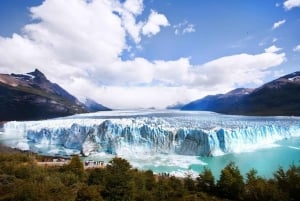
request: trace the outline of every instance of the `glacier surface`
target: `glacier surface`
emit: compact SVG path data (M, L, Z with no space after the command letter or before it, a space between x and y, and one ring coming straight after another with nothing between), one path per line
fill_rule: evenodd
M255 117L224 115L210 112L193 112L165 110L160 111L154 110L140 110L138 111L111 111L76 115L68 117L39 121L17 122L9 122L4 125L4 136L17 136L18 140L10 145L18 148L40 152L44 147L47 154L64 155L68 155L76 153L80 153L85 156L103 153L123 156L125 154L132 157L136 155L168 155L215 156L230 153L245 152L260 148L268 147L279 140L300 136L300 117Z

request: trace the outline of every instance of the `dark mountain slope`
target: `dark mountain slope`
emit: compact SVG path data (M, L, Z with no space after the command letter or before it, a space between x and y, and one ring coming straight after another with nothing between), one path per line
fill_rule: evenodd
M192 102L182 107L182 110L201 110L212 111L227 114L252 115L291 115L300 116L300 72L296 72L284 76L265 84L262 86L254 90L248 89L237 89L230 92L226 94L220 94L213 96L208 96L198 100Z
M291 115L300 116L300 72L297 72L281 77L262 86L253 91L241 104L241 110L239 111L241 114L258 115Z
M89 112L105 111L111 111L111 109L102 105L103 104L100 104L91 99L88 99L88 97L85 101L85 103L84 103L86 107Z
M212 111L222 113L226 113L230 112L233 113L237 111L239 109L238 106L239 101L241 100L250 93L252 92L252 89L239 88L224 94L210 95L198 100L192 102L186 105L181 108L183 110L195 110Z
M34 70L36 71L24 75L18 74L0 74L0 121L21 120L29 120L44 119L69 115L87 112L86 107L70 94L58 85L49 81L39 70Z

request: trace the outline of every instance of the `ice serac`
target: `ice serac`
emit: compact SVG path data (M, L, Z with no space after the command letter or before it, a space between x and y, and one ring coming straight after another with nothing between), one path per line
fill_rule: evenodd
M22 133L23 138L27 138L31 144L52 145L59 147L78 150L85 156L92 154L101 152L120 155L124 153L131 154L153 153L172 154L203 156L211 156L220 155L228 153L249 151L271 145L276 141L296 136L300 136L300 124L299 118L260 118L238 119L235 117L228 117L213 115L204 115L204 117L173 114L169 115L160 115L138 116L91 118L65 118L53 120L25 122L12 122L6 123L4 128L6 133L11 133L10 130L17 130Z

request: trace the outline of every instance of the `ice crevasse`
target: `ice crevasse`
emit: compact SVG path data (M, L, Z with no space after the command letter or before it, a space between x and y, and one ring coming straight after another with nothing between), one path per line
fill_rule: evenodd
M21 133L22 137L28 139L31 143L60 146L66 148L79 150L85 156L96 153L103 152L116 155L125 150L133 153L138 152L188 155L203 156L213 156L236 152L242 152L266 146L283 139L300 136L300 124L298 120L291 123L288 121L272 121L268 122L250 121L235 122L231 121L227 124L213 124L208 126L209 122L204 124L187 124L182 119L166 118L130 117L132 118L92 119L65 119L41 121L23 122L9 122L4 125L4 129L7 134L17 130Z

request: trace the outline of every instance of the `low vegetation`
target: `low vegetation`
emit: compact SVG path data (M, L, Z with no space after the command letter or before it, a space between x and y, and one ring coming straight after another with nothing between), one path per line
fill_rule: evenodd
M195 180L187 175L186 178L180 178L154 175L152 171L140 171L133 169L127 161L121 158L113 158L109 163L106 168L101 168L86 170L78 157L73 157L69 164L61 167L42 167L37 165L36 160L36 156L22 153L0 153L0 200L3 201L61 201L171 201L218 200L274 201L300 200L300 166L292 165L286 171L280 168L275 172L273 178L267 179L258 176L256 170L250 170L244 179L235 163L229 163L221 172L219 180L215 178L210 170L205 168Z

